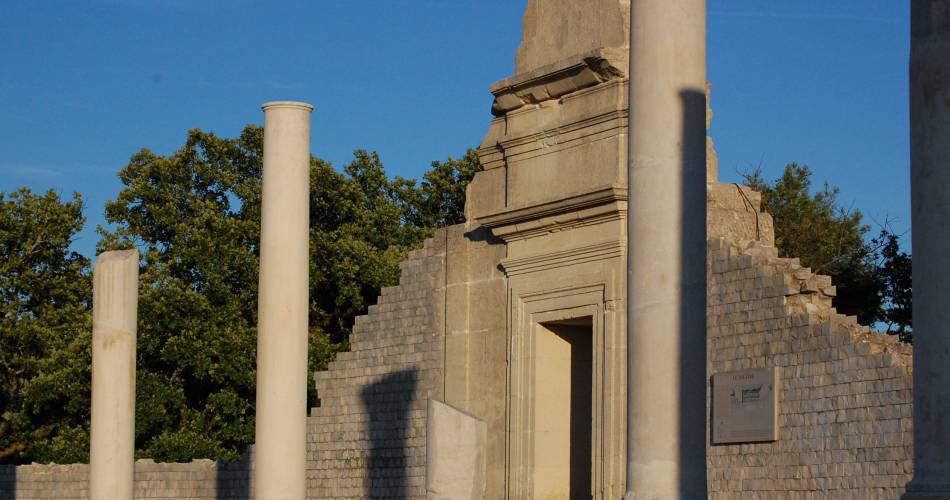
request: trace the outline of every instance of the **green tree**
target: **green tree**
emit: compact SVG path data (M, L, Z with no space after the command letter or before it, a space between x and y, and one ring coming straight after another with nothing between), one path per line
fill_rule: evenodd
M900 251L898 237L885 228L877 238L867 239L869 227L864 224L861 211L843 208L838 201L839 189L826 183L814 195L811 191L811 169L793 162L786 166L781 176L773 182L766 181L759 169L745 176L745 183L762 194L762 208L774 217L776 245L783 255L799 257L804 265L812 268L815 272L831 276L837 288L837 296L834 303L839 312L857 316L860 322L870 325L886 322L889 333L898 333L909 340L910 316L910 256Z
M259 236L261 130L248 128L238 139L224 139L196 130L189 132L185 145L171 156L160 156L143 149L118 174L125 187L106 207L106 217L117 229L102 232L99 251L136 246L141 252L137 357L136 442L138 454L169 462L199 457L237 457L245 444L253 440L254 369L257 273L257 247Z
M902 341L910 343L912 339L912 259L911 255L901 250L898 236L885 229L880 234L874 241L875 247L880 249L880 256L878 266L880 275L883 281L885 302L882 320L887 326L887 333L898 335Z
M235 458L253 438L256 332L256 309L262 144L262 128L250 125L234 140L197 130L190 131L185 145L169 157L144 150L135 155L119 175L125 187L106 208L107 220L116 226L114 231L102 230L101 250L136 246L142 252L136 429L138 454L161 460L185 460L196 457ZM356 150L353 161L340 172L318 158L311 159L310 249L311 253L310 370L323 369L338 351L346 348L354 318L374 303L381 287L398 283L400 260L432 232L434 225L461 221L465 186L479 166L472 151L462 159L435 162L420 184L403 178L389 179L377 154Z
M467 187L476 173L482 170L476 151L470 148L464 156L458 159L449 158L444 162L432 161L430 170L424 174L418 189L413 181L409 181L407 192L403 196L406 201L407 220L414 226L429 229L457 224L465 221L464 210Z
M87 457L89 411L88 400L90 380L91 284L88 259L69 249L71 241L84 224L81 197L74 193L72 200L62 200L54 191L36 195L26 188L5 195L0 192L0 462L58 461L63 462L83 461Z

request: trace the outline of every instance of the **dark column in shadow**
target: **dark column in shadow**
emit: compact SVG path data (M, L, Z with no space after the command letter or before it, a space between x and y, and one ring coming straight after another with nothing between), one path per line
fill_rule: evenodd
M680 367L679 391L680 477L681 491L706 491L706 485L706 357L706 296L707 292L706 279L706 179L705 136L706 96L704 92L691 90L680 92L683 116L682 145L682 188L683 217L680 223L683 231L682 244L680 250L681 274L683 278L679 341Z
M408 440L413 432L409 416L419 378L419 369L412 368L385 375L378 381L367 386L360 392L368 417L368 430L370 445L366 487L367 498L376 499L404 498L410 495L408 472Z
M216 484L217 500L251 500L251 487L250 489L252 471L251 468L252 452L248 449L242 456L240 460L235 462L223 461L217 461L217 471Z
M15 499L16 487L16 466L12 465L0 465L0 499Z

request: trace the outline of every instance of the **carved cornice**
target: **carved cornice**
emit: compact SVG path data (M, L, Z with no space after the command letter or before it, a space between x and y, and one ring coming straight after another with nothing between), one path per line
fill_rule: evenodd
M536 104L561 97L570 93L608 81L626 78L626 73L628 66L629 49L625 47L595 49L597 50L497 82L490 89L495 98L491 111L496 117L530 104Z
M612 185L598 188L594 190L569 196L553 201L521 207L510 207L498 212L476 219L479 225L489 228L494 235L508 242L540 235L556 230L561 230L620 218L626 213L627 188Z
M620 240L615 240L554 252L522 258L502 260L501 264L507 276L511 276L560 268L574 266L578 264L620 257L624 254L624 242Z

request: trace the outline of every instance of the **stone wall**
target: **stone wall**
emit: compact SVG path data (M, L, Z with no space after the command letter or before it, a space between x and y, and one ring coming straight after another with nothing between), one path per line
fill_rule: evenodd
M443 328L446 233L443 229L400 265L401 271L400 285L383 289L376 305L370 307L368 314L357 318L351 337L351 350L338 355L326 371L314 374L321 407L312 409L308 448L308 490L310 498L320 499L395 498L425 498L425 421L427 398L442 398L444 335Z
M771 227L760 240L746 240L736 236L754 233L756 215L737 216L732 230L718 222L711 222L708 255L708 373L777 366L780 375L779 412L780 438L777 442L710 446L708 452L708 485L710 498L778 498L899 499L912 472L912 383L910 346L898 344L895 337L874 333L854 319L837 313L831 305L835 290L830 278L813 273L796 259L780 258L771 243ZM734 186L722 185L710 193L721 193L717 210L728 210L730 193L738 193ZM758 197L739 194L750 213L758 210Z
M249 459L238 462L217 462L210 460L197 460L187 463L157 463L151 460L138 460L135 465L135 483L134 498L139 499L153 499L236 500L249 499L251 494L251 475ZM88 464L55 465L35 464L17 467L11 466L0 466L0 499L30 500L39 499L88 499Z

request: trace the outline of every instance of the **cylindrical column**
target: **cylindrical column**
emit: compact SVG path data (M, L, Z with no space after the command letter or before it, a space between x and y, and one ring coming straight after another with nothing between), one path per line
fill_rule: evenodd
M90 500L131 500L133 496L136 348L139 253L135 250L105 252L99 255L94 269L90 451L89 496Z
M913 262L913 319L914 475L907 487L905 498L950 499L950 309L946 306L950 292L950 0L912 0L910 79L911 189Z
M259 500L303 500L306 496L307 391L309 279L309 189L311 105L297 102L271 102L263 105L265 115L263 165L258 319L256 429L254 477L255 497Z
M705 162L706 0L631 0L630 84L627 246L627 451L626 500L706 498L705 447L706 356L705 352L706 170Z

